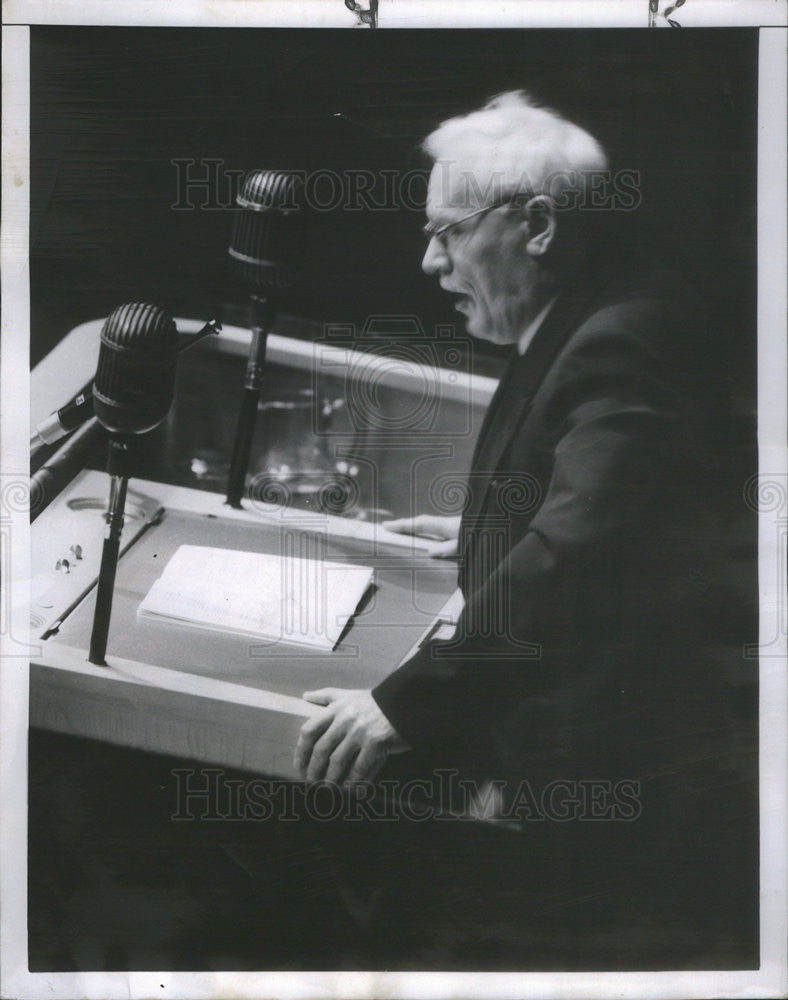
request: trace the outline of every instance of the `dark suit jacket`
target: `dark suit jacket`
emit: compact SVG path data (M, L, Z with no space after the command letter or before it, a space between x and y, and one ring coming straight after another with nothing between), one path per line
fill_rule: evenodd
M724 414L714 372L719 347L703 327L697 303L667 273L606 274L599 268L579 279L557 300L524 357L513 356L489 409L474 456L461 532L460 583L467 602L453 641L430 643L372 691L377 703L415 752L404 768L457 770L466 779L495 779L522 833L479 850L444 825L438 855L459 850L463 886L515 930L517 941L553 942L560 968L665 968L754 962L757 951L757 660L744 657L745 643L756 642L755 522L742 499L744 478L733 470L717 417ZM624 787L631 813L619 811Z
M724 456L715 420L721 409L716 393L714 339L704 329L697 302L667 274L649 270L627 275L597 267L589 269L557 300L524 357L513 356L488 411L474 457L461 532L460 585L467 601L454 641L430 643L372 691L378 705L426 765L539 783L583 777L648 779L659 773L678 784L687 780L687 767L731 752L729 722L738 712L755 670L742 658L742 644L752 637L751 607L723 566L728 530Z

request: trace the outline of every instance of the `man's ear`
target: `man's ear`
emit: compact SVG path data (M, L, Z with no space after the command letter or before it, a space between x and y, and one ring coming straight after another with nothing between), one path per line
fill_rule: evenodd
M555 206L552 199L544 195L537 195L528 201L524 207L524 211L529 229L529 236L526 248L530 255L536 257L545 255L553 244L556 237L557 223Z

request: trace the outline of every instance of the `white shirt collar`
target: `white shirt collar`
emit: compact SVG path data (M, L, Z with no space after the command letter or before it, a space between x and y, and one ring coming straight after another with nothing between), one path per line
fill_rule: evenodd
M556 297L553 297L529 324L521 335L517 343L517 349L520 356L525 354L533 339L538 329L539 329L555 301Z

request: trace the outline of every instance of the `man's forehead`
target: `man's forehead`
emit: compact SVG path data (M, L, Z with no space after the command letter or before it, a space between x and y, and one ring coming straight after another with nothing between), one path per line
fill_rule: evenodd
M501 181L488 166L479 161L461 161L437 160L433 166L430 176L427 194L426 205L428 214L434 215L455 210L467 211L485 206L500 197Z

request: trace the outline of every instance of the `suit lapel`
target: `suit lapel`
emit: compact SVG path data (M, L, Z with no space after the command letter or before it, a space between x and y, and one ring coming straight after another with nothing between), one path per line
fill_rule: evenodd
M491 403L480 433L470 475L468 504L463 516L462 530L465 535L472 530L485 507L491 484L516 431L526 418L534 396L561 349L578 326L600 286L599 275L594 272L577 281L573 287L559 297L545 319L524 356L517 354L511 359Z

